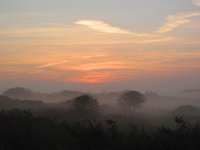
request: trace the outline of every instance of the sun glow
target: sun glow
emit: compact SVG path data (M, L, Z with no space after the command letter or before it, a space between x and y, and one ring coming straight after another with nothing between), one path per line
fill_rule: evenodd
M72 77L70 80L72 82L86 83L93 84L99 84L109 82L115 81L116 79L115 75L113 73L105 72L91 72L87 73L83 73L83 75L79 76Z

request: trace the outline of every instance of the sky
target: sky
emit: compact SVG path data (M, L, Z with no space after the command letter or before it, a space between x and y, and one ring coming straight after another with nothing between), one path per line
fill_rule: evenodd
M65 89L88 91L115 91L127 89L135 89L143 91L148 90L163 92L171 92L184 89L193 88L200 88L200 0L103 0L9 0L0 0L0 91L4 90L11 87L20 86L31 88L40 91L53 91Z

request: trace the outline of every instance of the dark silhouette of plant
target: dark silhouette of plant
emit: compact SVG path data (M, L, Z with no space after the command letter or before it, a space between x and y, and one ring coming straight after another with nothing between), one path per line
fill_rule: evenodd
M183 116L176 116L175 119L176 124L177 122L178 127L183 128L181 129L186 128L186 121L182 118L185 116L181 115Z
M84 112L93 112L97 111L97 110L99 106L99 104L97 100L90 96L85 94L85 95L80 96L73 99L72 102L73 107L79 111Z
M135 91L129 91L120 96L120 98L118 100L119 104L126 108L126 109L133 110L137 107L140 106L144 101L145 103L145 99L143 95L144 94L139 93L141 92Z

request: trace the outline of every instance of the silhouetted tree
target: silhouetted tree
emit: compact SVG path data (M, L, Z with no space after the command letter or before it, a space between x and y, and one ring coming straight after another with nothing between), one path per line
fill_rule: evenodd
M99 106L99 104L97 100L92 97L88 95L83 95L78 97L77 97L72 100L72 104L74 108L80 111L88 111L86 112L91 111L96 111Z
M137 107L145 101L145 99L143 95L144 94L139 93L141 92L135 91L129 91L125 93L126 94L121 95L119 99L118 100L119 104L126 108L129 108L127 109L132 110Z

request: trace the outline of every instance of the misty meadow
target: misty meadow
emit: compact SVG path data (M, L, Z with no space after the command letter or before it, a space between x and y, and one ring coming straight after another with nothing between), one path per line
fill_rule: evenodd
M200 149L200 99L196 98L196 94L200 94L198 90L192 90L195 96L188 98L162 96L154 92L147 91L145 94L138 91L131 90L127 90L119 92L101 93L85 93L67 90L59 92L49 93L38 93L26 88L16 87L4 91L0 97L0 124L1 128L0 133L0 143L1 149L9 150L36 149L41 150L46 149L59 150L69 149L76 150L83 149L92 150L97 149L102 150L109 149L158 149L165 150L174 149ZM191 90L185 90L180 93L184 95L191 95Z

